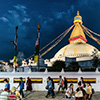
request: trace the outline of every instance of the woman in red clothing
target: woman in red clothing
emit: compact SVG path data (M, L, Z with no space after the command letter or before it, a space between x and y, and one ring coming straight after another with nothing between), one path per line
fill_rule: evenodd
M32 91L32 83L30 78L28 76L27 78L27 84L26 82L27 87L26 90L28 91Z

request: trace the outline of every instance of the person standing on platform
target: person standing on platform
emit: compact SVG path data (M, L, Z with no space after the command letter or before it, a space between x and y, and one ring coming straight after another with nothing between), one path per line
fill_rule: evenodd
M54 88L55 90L54 82L52 78L50 76L50 80L52 81L52 89L53 97L55 97Z
M53 88L52 84L53 86L52 81L50 77L48 77L48 80L46 88L48 91L46 97L47 99L51 94L52 98L54 98L53 89Z
M86 88L85 90L86 86L86 85L83 79L83 77L81 77L79 83L80 85L81 83L81 86L83 89L84 100L86 100L87 95L86 94Z
M10 90L10 85L7 79L4 80L5 85L5 89L8 88L8 93Z
M60 90L61 88L63 93L64 91L64 87L63 89L64 84L64 80L63 80L61 75L60 74L59 79L60 79L58 84L59 86L57 94L58 92L59 94Z
M92 96L92 87L90 83L87 83L88 88L87 89L87 100L91 100Z
M64 89L68 90L67 89L67 81L65 76L64 78Z
M81 88L81 83L79 81L78 86L78 87L75 92L75 100L83 100L84 98L84 91L82 87Z
M70 98L69 99L72 97L73 97L73 84L70 84L70 85L67 89L65 94L66 98Z
M86 86L84 80L83 82L83 77L79 78L81 79L80 82L82 88L85 88Z
M17 89L20 85L20 93L24 99L24 92L23 94L24 85L24 81L22 79L24 78L20 77L20 81L18 86Z
M30 78L28 76L27 78L27 84L26 82L27 87L26 90L28 91L32 91L32 83Z

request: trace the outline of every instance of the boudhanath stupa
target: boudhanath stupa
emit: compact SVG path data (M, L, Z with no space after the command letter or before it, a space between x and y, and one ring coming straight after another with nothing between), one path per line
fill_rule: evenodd
M68 41L69 41L69 44L60 49L54 56L54 57L50 59L46 59L45 62L48 66L52 66L53 62L57 60L61 60L66 62L66 66L67 66L69 62L75 61L79 62L80 66L92 66L92 63L91 62L93 58L93 52L96 52L97 55L100 55L100 51L98 49L91 45L87 43L87 41L86 37L84 33L84 31L81 25L82 25L83 21L82 23L82 18L79 13L79 11L77 11L77 14L74 18L74 27L71 33L70 37Z

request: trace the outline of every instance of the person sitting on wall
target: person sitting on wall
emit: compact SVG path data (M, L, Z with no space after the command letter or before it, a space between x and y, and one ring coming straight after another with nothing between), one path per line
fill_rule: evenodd
M4 80L5 85L5 89L8 88L8 93L10 90L10 85L7 79Z
M70 85L67 89L65 94L66 98L70 98L69 99L72 97L73 97L73 84L70 84Z
M20 93L24 99L24 92L23 94L24 85L24 81L22 79L24 78L20 77L20 81L18 87L16 89L20 86Z

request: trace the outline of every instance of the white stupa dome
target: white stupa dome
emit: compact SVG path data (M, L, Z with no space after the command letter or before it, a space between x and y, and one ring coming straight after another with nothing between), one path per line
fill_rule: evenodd
M75 43L67 45L62 48L55 54L54 58L58 58L62 56L65 57L75 58L80 57L89 56L93 55L93 51L96 50L98 52L99 52L98 49L97 49L93 46L89 44L85 43Z

